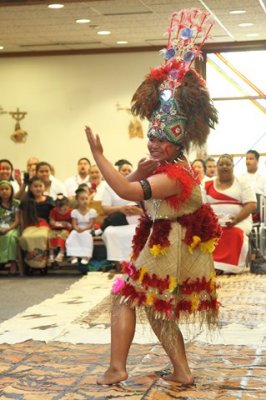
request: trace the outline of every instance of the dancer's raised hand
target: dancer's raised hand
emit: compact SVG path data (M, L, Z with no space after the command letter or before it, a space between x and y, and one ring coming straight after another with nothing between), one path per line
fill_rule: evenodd
M85 126L85 131L90 147L93 156L96 156L100 154L103 154L103 147L101 143L100 139L98 135L93 133L91 128L87 126Z

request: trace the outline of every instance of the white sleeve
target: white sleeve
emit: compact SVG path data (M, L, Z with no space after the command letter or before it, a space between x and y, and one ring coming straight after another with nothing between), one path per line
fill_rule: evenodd
M97 214L96 210L92 208L91 210L90 208L90 218L96 218L98 214Z
M102 200L102 205L108 206L112 206L112 196L111 189L110 187L106 185L106 186L103 193Z
M75 209L74 208L71 212L71 218L77 218L77 210Z
M67 196L71 196L74 195L73 184L73 180L71 176L70 178L68 178L64 181L64 185L65 191Z
M244 204L248 202L256 202L256 196L255 192L251 186L250 182L246 177L242 176L243 177L238 177L239 185L240 183L241 195L241 202Z

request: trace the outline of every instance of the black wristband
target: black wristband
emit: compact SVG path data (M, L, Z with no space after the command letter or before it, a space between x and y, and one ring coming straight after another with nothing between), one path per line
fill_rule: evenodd
M145 179L146 180L140 180L139 182L142 188L144 196L144 200L147 200L151 198L152 196L152 192L151 187L149 181Z

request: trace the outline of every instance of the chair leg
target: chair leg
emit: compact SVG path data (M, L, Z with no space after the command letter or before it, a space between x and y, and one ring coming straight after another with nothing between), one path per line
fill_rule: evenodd
M20 276L24 276L25 274L25 265L24 258L22 252L22 251L19 245L17 247L17 262Z

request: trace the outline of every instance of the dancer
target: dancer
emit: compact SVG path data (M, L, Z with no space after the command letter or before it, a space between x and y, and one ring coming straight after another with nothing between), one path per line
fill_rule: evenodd
M187 361L183 337L178 325L178 321L198 321L207 323L210 328L217 323L219 304L217 300L214 268L211 253L220 235L220 229L216 218L209 205L203 205L199 183L195 174L184 154L191 144L201 145L205 143L210 129L217 121L217 113L211 102L204 81L191 67L191 61L201 50L194 45L193 26L205 34L201 46L205 40L212 25L212 21L207 13L192 9L173 14L169 31L168 47L165 51L165 65L152 70L137 90L132 99L132 114L149 119L148 139L149 161L142 160L137 170L126 180L112 165L103 154L103 148L98 135L94 134L89 126L85 129L93 156L106 181L118 195L125 199L133 201L144 201L145 213L138 226L133 241L133 254L131 260L122 264L122 277L117 278L112 289L114 297L111 322L111 356L110 365L104 375L98 378L98 384L113 384L127 379L126 360L134 336L136 321L135 309L144 310L153 330L164 348L173 366L173 371L165 379L185 384L192 384L194 379Z

